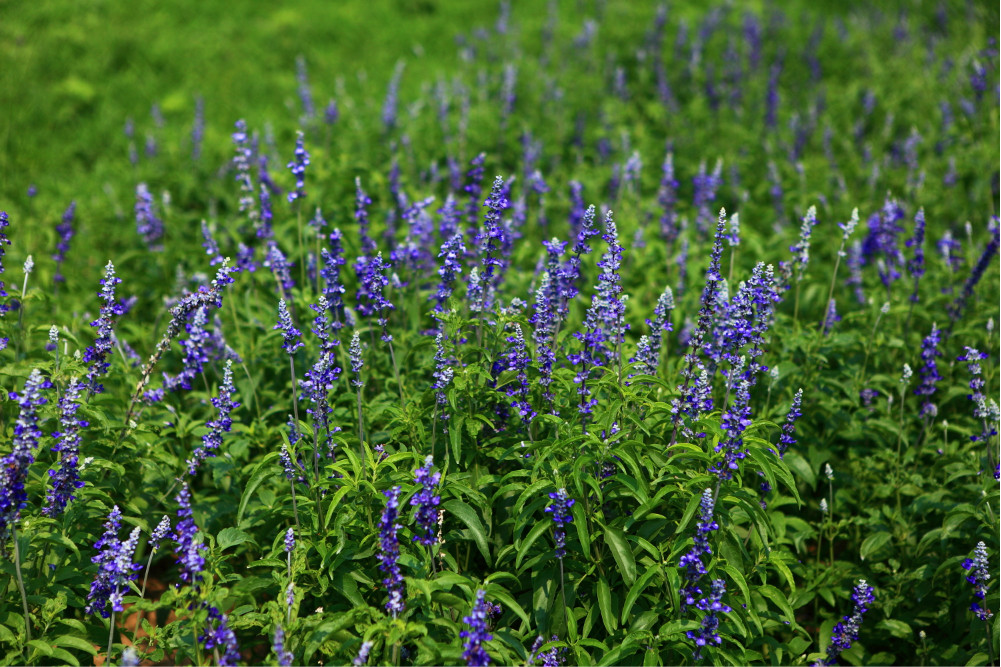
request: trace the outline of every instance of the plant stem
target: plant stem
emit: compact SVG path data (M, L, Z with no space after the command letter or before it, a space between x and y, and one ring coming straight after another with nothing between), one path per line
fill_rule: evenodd
M113 643L115 623L115 612L116 611L112 610L110 618L109 629L109 636L108 641L107 656L106 660L109 665L111 662L111 654Z
M362 475L364 475L366 466L365 459L363 429L362 402L361 391L361 387L358 387L356 392L357 400L358 424L359 452L362 468Z
M399 372L397 363L395 357L394 348L391 340L388 344L391 360L395 377L398 387L401 403L401 408L405 409L406 405L402 381Z
M18 587L21 595L25 621L26 639L27 643L31 641L30 617L22 575L19 547L16 530L16 528L13 523L11 526L11 535L14 548L15 566L15 570Z

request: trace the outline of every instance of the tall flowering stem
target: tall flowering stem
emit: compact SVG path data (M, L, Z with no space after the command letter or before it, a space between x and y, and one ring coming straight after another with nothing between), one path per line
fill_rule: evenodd
M165 231L163 222L156 214L154 207L153 197L145 183L139 183L136 188L136 195L135 214L137 231L144 241L150 251L162 251L164 246L162 242Z
M988 358L987 353L981 352L974 348L967 346L965 354L959 356L957 360L966 362L971 378L969 384L971 393L966 396L974 403L974 417L978 419L982 426L981 433L970 437L971 441L980 441L986 445L989 468L993 469L995 479L1001 478L1001 471L999 462L994 459L995 449L991 444L992 437L998 434L993 424L997 421L996 415L997 407L993 403L989 406L983 390L985 383L982 373L981 361Z
M433 464L433 456L427 456L424 462L424 466L418 468L414 473L415 482L419 487L418 491L411 497L410 504L414 508L414 521L418 527L412 540L430 548L437 543L436 530L438 507L441 501L440 495L435 491L441 479L441 471L432 472Z
M815 663L815 667L835 665L840 654L850 648L859 637L863 615L867 611L874 598L873 588L868 585L864 579L860 579L851 596L854 606L852 616L844 616L841 621L835 625L830 645L828 646L826 658Z
M90 364L86 376L86 384L90 396L103 391L103 385L98 382L99 378L106 374L110 364L108 357L113 349L113 331L116 317L124 313L121 303L116 300L115 291L115 286L122 282L115 274L114 266L110 260L105 267L105 277L99 282L102 286L100 296L102 302L99 317L90 324L97 329L97 337L93 345L87 348L83 356L83 361Z
M386 497L386 506L382 514L379 525L380 535L380 541L379 568L387 575L383 582L386 587L388 595L386 609L394 619L405 609L405 590L403 576L398 563L400 553L398 535L400 528L398 521L399 509L399 498L402 487L396 486L382 494Z
M707 571L702 559L702 555L711 555L712 551L709 542L709 536L711 532L719 529L717 522L713 519L713 515L715 502L712 490L708 488L703 491L700 502L699 517L693 547L681 557L678 565L684 569L685 584L680 589L681 604L680 611L684 614L689 606L695 605L697 600L703 594L698 582Z
M42 391L52 386L50 382L44 378L38 369L34 369L25 382L23 392L10 392L10 398L18 403L19 414L15 423L11 453L0 459L0 522L0 541L5 540L19 518L20 510L27 502L27 495L24 486L27 479L29 466L34 462L34 452L43 433L39 425L40 417L37 409L49 401L42 395Z
M48 472L53 485L47 493L47 503L42 513L47 516L54 517L62 514L70 500L74 499L75 490L83 487L84 483L79 476L79 462L80 430L88 426L88 422L77 418L76 414L80 406L79 398L84 386L76 379L72 377L59 401L60 420L59 430L53 433L56 443L51 450L59 454L59 468Z
M298 429L299 419L297 404L296 379L294 357L295 351L304 346L301 340L301 332L294 326L286 304L284 300L280 300L278 310L278 321L273 329L281 331L283 339L282 348L288 353L292 385L292 404L296 426Z
M114 613L124 611L123 594L129 583L137 578L136 570L141 569L141 565L131 562L138 541L140 529L135 527L126 542L121 542L118 537L121 519L121 513L118 507L114 506L104 526L106 531L94 546L99 553L90 560L98 566L98 572L87 597L86 613L91 614L98 613L104 618L110 618L108 649L107 657L110 658L115 626L114 621Z
M65 282L65 278L62 274L62 265L65 260L68 251L70 247L70 242L74 234L73 224L75 216L76 204L74 200L69 205L64 213L60 223L56 227L56 232L59 238L56 248L56 252L51 256L56 264L54 276L54 296L58 295L58 286L60 282Z
M434 358L435 363L434 380L432 387L435 391L435 418L432 424L433 431L432 436L432 455L434 450L435 432L438 420L443 423L442 429L444 434L448 434L448 425L450 418L448 411L448 398L446 392L454 377L454 370L451 365L451 361L446 355L444 333L438 332L435 339L436 350ZM446 461L447 459L447 446L446 448Z
M722 279L720 265L726 216L725 210L721 208L701 300L698 322L689 344L684 360L683 383L679 388L681 397L674 400L673 413L673 428L670 445L674 445L685 413L694 419L697 413L697 397L692 390L697 387L700 367L699 355L712 321L719 283Z
M801 409L803 390L798 388L781 429L778 447L778 453L781 459L790 446L796 444L795 435L795 423L802 414Z
M845 249L848 242L857 227L859 220L858 208L854 208L850 218L846 223L838 223L843 232L840 245L836 255L835 263L832 274L827 301L830 310L834 303L834 290L838 269L842 258L846 257L847 253ZM828 328L827 323L828 315L825 314L825 318L821 325L822 329L826 332Z
M174 530L175 552L180 567L178 589L183 583L193 587L196 592L203 577L202 573L205 566L205 555L207 549L198 538L198 528L194 520L191 504L191 494L187 482L183 482L179 494L175 498L178 504L177 516L179 520Z
M694 640L696 645L693 655L693 660L698 661L702 659L702 648L711 643L719 646L723 641L718 633L719 621L718 613L729 613L732 609L721 601L726 589L725 581L721 579L714 579L711 584L711 589L708 596L699 600L696 604L698 608L706 613L702 620L699 628L685 632L687 637Z
M208 421L206 425L210 431L202 437L202 445L194 450L191 458L187 461L188 475L194 475L201 462L208 457L214 457L222 444L223 433L231 430L232 423L231 412L241 404L232 400L235 389L233 384L232 359L226 361L223 380L217 397L211 399L211 403L218 411L216 419Z
M942 379L938 371L936 358L944 355L938 348L942 338L942 331L933 323L931 331L922 341L921 354L922 366L919 370L920 383L913 394L925 397L922 403L919 415L924 418L926 423L937 415L938 410L936 404L932 402L930 398L936 392L936 383Z
M488 667L491 658L482 644L493 639L492 635L488 631L487 620L488 604L485 600L485 591L481 589L476 592L476 599L470 614L464 617L463 621L468 628L460 632L460 638L465 639L463 657L468 667Z
M981 540L974 550L973 557L965 559L962 564L962 568L970 573L965 579L972 585L975 599L970 606L970 610L974 612L978 619L984 621L988 643L989 664L994 664L993 645L990 620L995 614L984 604L991 575L988 559L986 544Z
M564 567L563 560L566 555L566 525L574 521L570 510L576 501L568 496L566 488L560 488L556 492L552 492L548 495L552 501L545 511L551 514L555 525L554 531L555 549L554 553L560 563L561 581L561 592L564 609L564 615L568 618L569 611L566 604Z
M242 118L235 123L235 132L231 135L235 148L235 154L233 164L236 173L235 177L240 186L241 196L239 202L239 212L247 214L248 221L256 227L260 216L255 208L255 189L250 172L250 165L253 158L253 151L251 147L246 122Z

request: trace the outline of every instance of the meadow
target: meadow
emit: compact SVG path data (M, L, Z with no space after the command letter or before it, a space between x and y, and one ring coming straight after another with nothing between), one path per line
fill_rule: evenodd
M554 665L998 665L999 655L999 179L998 8L990 3L725 3L701 6L603 0L477 3L413 0L378 3L70 3L8 4L0 34L0 326L0 664Z

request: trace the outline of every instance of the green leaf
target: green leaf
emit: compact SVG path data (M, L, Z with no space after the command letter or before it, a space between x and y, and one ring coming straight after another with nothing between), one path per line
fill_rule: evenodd
M636 578L636 565L634 557L624 534L619 528L605 527L605 542L609 546L623 577L627 584L632 585Z
M221 552L230 547L238 545L247 542L254 542L253 537L247 533L237 528L229 527L220 531L216 539L217 546Z
M767 584L757 586L756 591L773 602L785 613L786 618L794 628L796 625L795 614L785 595L772 585Z
M859 555L862 560L866 560L871 555L876 552L890 541L892 536L889 532L883 531L868 536L862 543L859 549Z
M506 589L499 585L494 583L486 585L485 590L488 598L491 598L502 603L506 607L513 611L525 624L526 626L531 625L530 618L523 608L519 605Z
M688 523L694 514L700 502L701 498L701 494L694 494L690 499L675 531L675 535L682 533L685 529Z
M590 534L588 528L588 524L582 503L576 503L570 508L574 519L574 524L577 531L581 546L581 553L590 558Z
M628 625L627 619L635 602L654 576L660 573L660 564L648 569L632 586L627 594L622 609L621 618L623 625Z
M247 505L257 488L267 479L276 477L275 471L271 469L271 461L280 455L276 452L269 452L255 468L243 492L237 513L236 524L241 526Z
M526 538L517 545L517 553L515 567L520 568L523 560L538 537L549 528L549 522L538 522L533 527Z
M478 548L489 566L493 564L488 544L486 532L479 518L473 508L461 500L453 499L442 504L443 509L451 513L463 522L470 530L476 543Z
M602 576L598 578L597 588L599 609L601 614L602 620L609 635L613 634L617 628L618 624L616 615L612 611L610 589L606 578Z
M69 635L64 635L57 638L52 643L57 646L64 646L74 648L88 653L95 656L98 652L92 643L80 637Z

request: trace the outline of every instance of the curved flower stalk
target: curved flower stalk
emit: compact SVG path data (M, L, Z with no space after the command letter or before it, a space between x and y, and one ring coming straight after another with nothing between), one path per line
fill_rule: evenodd
M485 591L481 589L476 592L476 599L470 614L464 617L463 621L468 628L460 632L460 638L465 639L463 657L468 667L487 667L490 662L490 657L483 645L486 641L491 641L494 637L488 632L487 621L487 607L489 603L485 602Z
M828 647L826 658L815 663L815 667L820 666L830 666L835 664L839 655L850 648L853 642L858 639L863 615L875 598L872 587L868 585L864 579L860 579L851 596L854 606L852 616L844 616L841 622L837 623L834 628L831 643Z

